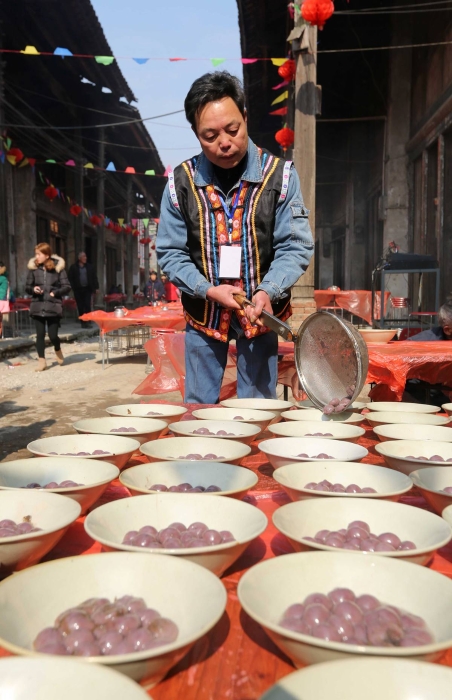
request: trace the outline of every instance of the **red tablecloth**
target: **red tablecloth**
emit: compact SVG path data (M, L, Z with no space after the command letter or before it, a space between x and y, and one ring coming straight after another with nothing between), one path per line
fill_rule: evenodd
M16 298L14 302L11 305L11 310L13 311L18 310L29 309L31 304L32 300L31 298ZM62 299L62 304L64 308L71 309L76 309L76 300L72 298Z
M238 581L245 571L260 561L293 551L285 537L277 532L271 522L271 516L275 509L288 502L288 498L272 478L272 468L253 442L253 452L243 460L243 465L255 472L260 477L256 489L248 494L247 500L265 513L269 519L269 524L265 532L251 544L240 558L225 574L222 579L228 593L228 601L225 615L210 633L198 641L192 649L149 694L156 700L215 700L223 698L230 700L256 700L280 678L292 672L294 667L269 639L257 623L253 622L241 609L236 593ZM83 518L79 518L44 561L68 556L81 555L101 552L101 546L90 539L83 529ZM452 578L452 545L448 545L437 553L429 567ZM359 442L369 450L369 455L362 461L375 464L383 464L382 460L374 449L376 441L370 427L363 421L366 434ZM128 492L116 480L106 491L101 501L97 505L128 496ZM429 510L428 506L419 493L414 490L402 498L402 502ZM452 667L452 653L448 652L442 661ZM129 466L145 460L140 456L130 460ZM0 649L0 656L5 656L9 653ZM188 414L184 417L189 420L192 415ZM201 406L191 405L192 410ZM259 437L270 437L268 433Z
M184 330L186 324L184 319L182 305L175 303L168 306L167 311L160 307L155 307L145 306L133 310L127 311L127 315L121 318L114 317L114 312L95 311L84 315L79 318L84 321L93 321L98 325L102 334L115 330L135 325L148 326L152 328L170 328L176 330Z
M314 290L314 299L318 310L325 306L336 305L365 320L370 324L372 323L372 292L365 290L331 291L333 290ZM380 318L380 293L377 293L375 299L375 318ZM385 311L390 296L390 292L385 292Z

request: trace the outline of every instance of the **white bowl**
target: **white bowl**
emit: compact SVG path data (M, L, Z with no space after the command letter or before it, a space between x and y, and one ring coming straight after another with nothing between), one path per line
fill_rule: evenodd
M412 482L409 477L394 470L366 463L342 462L334 462L326 461L323 465L318 462L312 462L296 463L284 466L274 471L273 477L283 488L293 501L308 499L343 497L349 499L382 499L390 501L397 501L400 496L408 492L412 487ZM375 489L377 493L348 493L322 492L304 488L310 482L320 483L323 479L346 486L353 483L363 488L370 487Z
M141 700L151 700L145 690L122 674L99 665L82 663L70 658L52 656L45 659L41 654L40 658L10 657L0 659L0 697L6 700L78 700Z
M276 418L276 413L268 411L245 409L238 410L234 408L226 408L221 406L213 408L197 409L191 414L198 419L224 421L228 423L232 421L237 422L236 416L240 416L240 421L259 426L263 432L267 428L268 424Z
M428 467L419 469L411 473L410 477L423 496L432 508L441 516L445 508L452 504L452 494L442 493L443 489L452 485L452 464L451 466L433 467Z
M243 422L234 422L230 421L225 424L224 421L208 420L194 420L192 421L181 421L177 423L173 423L169 425L169 430L178 435L190 437L215 438L219 438L227 440L235 440L243 443L249 445L261 431L260 427L251 425ZM195 434L195 431L203 428L207 429L214 434L210 435ZM217 432L222 430L226 431L229 435L217 435Z
M417 549L404 551L386 552L375 552L376 556L395 558L425 566L432 558L436 550L446 545L452 537L452 529L442 518L427 511L407 505L379 500L372 500L339 498L334 500L320 499L304 500L285 505L277 509L273 515L273 522L276 528L286 536L296 551L324 550L344 553L350 551L304 540L303 537L314 537L318 531L325 529L335 531L348 526L352 521L359 520L367 522L372 533L379 535L389 531L395 533L402 541L409 540L415 543ZM368 556L367 552L351 551L358 556Z
M67 435L43 438L33 441L27 445L27 449L36 456L43 457L53 457L58 459L62 457L71 457L69 453L73 453L75 458L87 460L97 460L109 462L121 469L125 466L134 452L138 451L140 444L138 440L127 437L99 435L78 435ZM96 450L103 450L106 454L91 454ZM75 454L82 451L92 453L87 455L81 455Z
M146 417L165 421L168 424L180 420L187 411L186 407L172 404L127 404L111 406L106 409L107 413L113 416Z
M410 413L419 413L434 414L439 412L439 408L437 406L418 403L401 402L372 402L368 404L367 408L371 411L395 412Z
M263 626L270 639L299 666L345 658L377 656L412 658L420 660L437 661L452 644L452 618L449 612L452 606L452 580L428 568L386 557L372 555L358 556L353 553L340 553L336 552L309 552L290 554L266 560L254 566L243 575L238 586L238 597L243 608L253 619ZM378 647L351 645L340 642L330 642L292 631L280 626L279 622L286 609L294 603L301 602L310 594L317 592L325 594L338 587L346 587L352 589L356 595L368 594L376 596L382 603L396 606L408 612L422 617L431 631L435 640L432 644L415 647Z
M297 402L296 406L301 409L308 410L318 410L314 404L310 399L305 399ZM350 405L348 407L349 411L356 411L360 412L360 411L368 406L368 402L361 402L355 401Z
M297 462L351 461L358 461L364 458L368 454L368 450L361 446L348 442L336 440L320 438L310 438L283 437L266 440L259 443L259 448L267 457L271 464L275 469L285 465ZM329 460L322 458L317 459L313 456L324 453L330 456ZM301 453L306 453L308 457L303 457L297 456Z
M443 442L452 442L452 429L448 427L427 425L423 424L416 424L415 429L411 425L405 424L384 424L375 426L373 431L378 437L380 441L384 442L390 440L431 440Z
M226 603L226 592L222 583L208 571L180 558L144 553L117 552L65 558L36 566L10 577L0 584L0 645L14 654L44 659L48 656L31 650L33 641L41 629L53 625L58 614L92 597L106 597L112 600L127 594L142 597L148 606L157 609L162 615L174 620L180 630L176 642L161 647L129 654L109 656L82 657L73 660L74 666L85 663L110 667L138 681L145 680L148 686L153 685L163 678L170 668L179 661L193 644L213 627L223 614Z
M78 433L85 434L99 434L129 437L138 440L141 444L145 442L157 439L168 431L168 425L166 421L149 418L129 417L103 417L84 419L73 423L73 427ZM134 428L134 431L118 431L118 428ZM111 432L114 428L115 432Z
M264 531L268 523L266 516L256 507L237 500L208 494L180 494L166 493L145 495L139 497L114 501L99 507L87 516L85 523L85 529L88 535L102 544L107 551L147 552L170 554L178 558L186 559L211 571L219 577L238 559L250 542ZM212 546L182 549L148 549L122 544L123 537L131 530L137 530L146 525L151 525L160 530L174 522L182 522L186 527L195 522L203 522L214 530L230 530L237 541Z
M60 483L65 480L70 480L83 485L66 488L45 489L45 491L60 494L68 497L80 504L82 515L98 500L112 481L119 476L119 468L107 462L93 459L88 461L83 459L73 458L36 457L27 459L16 460L0 463L0 490L18 490L22 493L26 485L33 482L43 484L54 482ZM30 490L31 494L38 491Z
M452 416L452 403L447 403L442 405L442 409L446 412L448 416Z
M288 437L321 437L327 439L345 440L355 442L365 434L365 429L353 424L341 423L332 421L326 426L320 425L320 422L312 421L288 421L269 426L270 432L277 436ZM322 433L322 435L316 436L315 433ZM330 436L325 434L330 432Z
M358 329L365 342L369 344L375 343L379 343L384 344L389 343L393 339L397 332L395 329L385 330L387 329L377 329L368 328L364 329Z
M419 700L444 700L449 696L452 679L452 670L445 666L416 661L384 658L352 659L325 663L296 671L283 678L261 697L261 700L364 700Z
M24 518L30 516L34 526L42 529L40 531L17 536L0 538L0 576L6 575L14 571L18 571L36 563L55 546L65 533L68 528L79 516L81 512L81 506L69 498L45 491L33 492L24 489L20 491L0 491L0 507L1 519L11 519L18 523L22 522Z
M229 399L220 401L220 404L228 408L241 409L261 410L273 412L278 416L284 411L290 409L294 404L290 401L276 399L254 398L236 398L234 399Z
M408 475L412 472L421 467L435 466L441 466L448 467L452 466L452 462L442 461L436 461L412 459L412 457L424 456L428 458L435 455L442 456L445 460L452 459L452 444L449 442L439 442L431 440L426 441L418 440L395 440L375 444L375 450L382 455L389 467L390 467Z
M225 462L237 464L252 451L250 447L234 440L224 440L220 438L216 438L198 437L195 436L191 437L182 437L166 438L161 440L143 444L139 450L147 457L149 462L158 461L188 461L181 458L191 454L200 454L204 457L209 454L215 454L216 457L209 458L210 461L221 462Z
M362 415L371 426L382 425L396 424L400 425L404 424L411 425L423 425L442 426L447 425L450 421L449 417L437 415L421 413L410 413L390 411L380 412L374 411Z
M326 415L321 411L317 409L303 409L299 410L284 411L281 415L284 420L289 421L329 422L344 423L361 423L363 420L363 416L357 412L349 411L338 414Z
M211 485L216 485L221 488L221 492L213 492L209 495L221 495L240 499L258 483L258 477L254 472L245 468L225 463L211 462L173 461L175 462L155 462L138 465L125 470L120 477L120 482L128 489L132 496L153 493L148 489L155 484L163 484L169 487L189 482L193 486L202 486L206 488Z

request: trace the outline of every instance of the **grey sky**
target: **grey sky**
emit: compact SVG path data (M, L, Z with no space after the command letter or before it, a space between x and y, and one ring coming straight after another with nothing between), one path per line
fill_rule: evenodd
M113 52L117 55L138 57L240 58L240 41L236 0L170 0L91 0ZM129 60L119 60L119 64L124 75L137 98L142 118L183 108L183 101L192 82L203 73L214 69L209 60L179 62L159 61L149 61L143 66ZM199 144L189 128L184 115L180 114L158 120L158 124L147 122L147 127L153 138L164 164L173 166L199 151ZM226 69L242 78L242 64L237 60L227 60L218 69Z

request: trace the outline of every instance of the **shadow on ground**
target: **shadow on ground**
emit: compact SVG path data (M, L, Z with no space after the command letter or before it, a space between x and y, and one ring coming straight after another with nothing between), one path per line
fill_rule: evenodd
M27 444L42 437L46 432L48 428L57 422L53 419L35 422L27 426L9 426L0 429L0 461L6 458L9 454L18 452L26 448ZM31 457L32 454L27 455Z
M15 401L4 401L0 403L0 418L3 418L10 414L22 412L27 410L30 408L27 406L22 406L18 405Z

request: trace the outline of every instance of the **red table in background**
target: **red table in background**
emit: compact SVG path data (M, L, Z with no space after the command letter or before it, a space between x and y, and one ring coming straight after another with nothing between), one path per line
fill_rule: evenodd
M169 328L177 330L184 330L186 326L183 313L182 305L177 303L168 304L165 311L162 306L146 306L131 310L127 310L124 317L115 317L114 312L96 311L84 315L80 318L84 321L94 321L99 327L102 335L110 331L135 325L146 326L153 328Z
M371 326L372 322L372 292L365 290L351 290L345 291L341 290L337 291L333 290L314 290L314 299L318 311L321 307L330 306L337 306L367 321ZM380 295L375 295L375 318L380 318ZM385 314L388 301L390 297L390 292L385 292Z
M252 453L242 461L243 465L256 473L259 479L256 489L248 493L246 500L263 511L270 520L266 531L249 546L241 557L222 577L228 596L226 612L216 626L195 644L191 651L170 671L166 678L148 693L156 700L256 700L279 679L295 670L288 658L283 655L269 639L260 626L249 618L241 608L237 596L237 586L241 577L251 566L265 559L283 555L293 551L287 539L277 531L271 522L271 514L280 506L288 502L288 498L272 478L273 471L264 454L259 452L254 442ZM80 517L69 529L57 546L45 557L46 561L68 556L85 555L101 552L101 546L89 538L83 527L84 517ZM452 578L452 543L434 555L430 568ZM365 421L361 424L366 430L366 435L358 441L370 451L363 462L382 465L382 458L374 451L375 439L372 431ZM96 507L107 502L128 497L128 491L116 480L109 487ZM431 510L416 490L400 499L402 503ZM128 467L145 461L143 455L134 455ZM448 652L443 660L444 665L452 666L452 652ZM0 649L0 656L7 656L9 652ZM203 406L192 404L189 408L194 410ZM183 418L192 419L190 412ZM259 437L271 437L269 433Z

